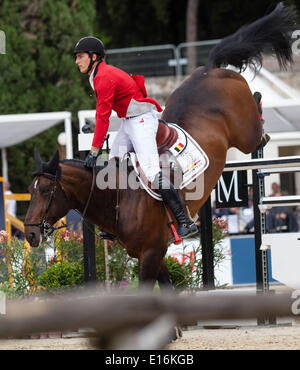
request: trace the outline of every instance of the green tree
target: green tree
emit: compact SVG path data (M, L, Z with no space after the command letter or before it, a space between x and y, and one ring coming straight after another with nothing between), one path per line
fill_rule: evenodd
M96 1L97 13L96 29L100 35L108 36L107 48L118 48L136 46L153 45L170 43L177 44L179 39L184 41L185 35L185 18L186 0L137 0L128 0L124 1L116 0L100 0Z
M93 34L96 14L95 9L95 0L13 0L1 0L0 5L0 29L6 33L6 55L0 55L0 114L7 114L64 111L71 111L73 115L74 134L78 132L77 124L77 112L81 109L90 109L94 107L95 99L90 97L91 92L88 79L80 74L74 62L73 51L74 45L80 38L89 34ZM34 168L33 158L33 147L37 146L45 160L49 160L57 148L57 135L64 128L60 125L8 150L9 176L14 192L24 192L31 181L31 173Z
M198 0L137 0L128 0L124 1L116 0L98 0L96 3L97 12L96 23L96 29L101 36L108 36L106 48L119 48L137 46L163 44L171 43L177 45L182 42L186 42L189 37L186 32L188 11L188 5L198 2L198 10L196 10L197 6L191 10L197 13L197 40L204 40L218 38L222 38L232 33L243 25L251 22L269 13L276 5L280 1L266 0L253 0L245 5L244 0ZM295 5L300 11L300 4L298 0L287 0L283 2L288 5Z

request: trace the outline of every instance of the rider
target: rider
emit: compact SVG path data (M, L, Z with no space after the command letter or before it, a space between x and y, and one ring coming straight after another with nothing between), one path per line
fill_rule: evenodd
M105 50L102 41L97 38L89 36L79 40L74 48L75 61L81 73L86 73L90 76L89 80L97 98L96 113L96 124L91 149L84 162L85 166L89 168L96 166L97 157L101 155L102 149L109 125L109 118L113 109L122 120L120 128L112 146L110 157L123 157L130 149L134 149L142 169L148 179L158 191L166 205L170 208L178 222L178 235L182 238L186 238L198 232L197 226L191 222L181 201L177 191L167 177L162 174L159 164L159 158L156 141L156 136L158 125L157 111L161 113L162 109L155 100L147 96L143 76L131 76L119 69L105 63Z

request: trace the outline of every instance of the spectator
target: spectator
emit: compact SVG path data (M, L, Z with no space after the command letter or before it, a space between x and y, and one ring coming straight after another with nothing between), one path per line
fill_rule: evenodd
M286 232L298 232L298 223L294 212L289 209L289 207L279 206L281 207L274 207L267 213L266 218L266 226L267 232L271 233Z
M248 208L251 208L252 210L253 204L253 187L251 187L253 186L249 187L248 194Z
M254 224L253 205L253 186L249 187L248 196L248 208L244 208L243 211L243 220L245 224L244 231L244 232L248 234L254 232Z
M16 217L17 213L17 204L16 200L12 200L8 199L10 200L6 200L6 212L14 217ZM11 190L10 189L10 184L8 180L6 183L5 181L5 193L6 195L11 194L13 194Z
M231 215L236 213L229 208L216 208L216 202L214 202L213 205L212 212L212 216L218 218L222 218L220 217Z
M273 182L271 186L272 190L272 193L268 196L272 197L270 196L280 196L281 194L281 192L279 184L275 182Z

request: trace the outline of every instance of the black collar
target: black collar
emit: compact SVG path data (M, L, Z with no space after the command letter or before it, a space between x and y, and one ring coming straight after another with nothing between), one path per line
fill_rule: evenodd
M95 78L96 74L97 74L99 65L100 65L103 60L99 61L99 62L94 69L93 74L93 78Z

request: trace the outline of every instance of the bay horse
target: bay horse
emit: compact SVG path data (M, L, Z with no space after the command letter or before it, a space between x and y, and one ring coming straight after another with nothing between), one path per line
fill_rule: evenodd
M201 199L190 200L186 202L192 216L196 214L208 198L216 184L225 166L227 149L235 147L246 154L252 153L262 141L262 129L257 105L247 83L240 73L222 68L230 64L241 70L252 64L258 69L262 63L262 54L266 47L272 47L280 66L284 68L292 63L291 32L293 28L295 16L293 9L279 4L273 12L249 25L243 27L234 34L224 39L211 51L207 64L203 67L197 69L168 97L162 117L165 121L176 123L184 129L196 140L206 153L210 161L210 165L205 173L204 194ZM167 226L168 220L164 208L160 202L153 199L142 189L109 189L101 190L96 187L90 196L89 207L85 209L92 185L93 173L84 167L82 161L68 160L59 161L57 153L49 163L44 163L36 152L37 171L30 187L31 200L25 219L25 235L32 247L38 247L46 223L52 225L71 209L76 209L85 214L85 218L92 223L98 225L100 229L115 235L131 257L138 258L140 265L140 283L154 284L157 279L161 287L170 285L170 279L164 257L167 250L170 231Z

